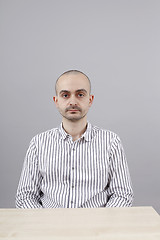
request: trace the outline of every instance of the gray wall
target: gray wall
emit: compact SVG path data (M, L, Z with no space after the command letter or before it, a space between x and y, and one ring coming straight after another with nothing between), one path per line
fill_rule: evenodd
M1 76L0 97L1 112L0 137L0 208L7 208L14 207L14 200L25 154L32 137L36 134L59 125L61 119L52 100L55 80L61 73L69 69L79 69L88 74L92 82L92 92L95 96L94 103L89 113L89 120L94 124L117 133L121 138L127 157L134 188L135 197L134 206L152 206L160 213L160 125L160 113L159 109L160 93L160 0L150 0L115 0L111 1L103 0L84 0L80 1L72 0L0 0L0 30L1 34L0 55Z

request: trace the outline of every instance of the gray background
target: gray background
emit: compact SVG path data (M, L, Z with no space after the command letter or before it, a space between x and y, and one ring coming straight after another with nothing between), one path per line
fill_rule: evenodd
M130 1L85 0L81 1L71 0L0 0L0 7L0 53L1 78L0 95L1 114L0 135L0 208L7 208L14 207L14 200L23 162L30 140L34 135L59 125L61 118L52 100L54 93L54 83L58 76L63 72L70 69L78 69L87 73L92 82L92 92L95 96L94 104L90 110L88 119L91 123L100 127L114 131L120 136L127 156L135 194L134 206L153 206L160 214L160 158L160 125L160 113L159 109L160 93L160 4L160 0L136 0Z

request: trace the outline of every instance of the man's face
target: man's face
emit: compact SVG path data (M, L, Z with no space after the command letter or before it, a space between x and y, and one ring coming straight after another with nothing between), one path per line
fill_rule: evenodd
M80 73L75 73L77 74L69 73L71 74L66 74L61 76L58 81L57 84L57 96L53 97L55 103L61 115L65 118L71 121L77 121L85 117L88 112L89 108L91 105L93 101L93 95L90 95L90 87L88 79L84 75Z

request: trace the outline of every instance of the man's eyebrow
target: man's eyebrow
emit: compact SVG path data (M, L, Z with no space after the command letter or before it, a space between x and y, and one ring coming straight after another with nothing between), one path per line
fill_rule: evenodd
M76 94L78 92L83 92L87 93L88 92L84 89L80 89L76 90ZM66 93L70 93L70 91L66 90L61 90L59 94Z
M64 93L70 93L70 91L66 90L61 90L59 94Z
M87 93L88 92L84 89L79 89L75 91L78 92L83 92Z

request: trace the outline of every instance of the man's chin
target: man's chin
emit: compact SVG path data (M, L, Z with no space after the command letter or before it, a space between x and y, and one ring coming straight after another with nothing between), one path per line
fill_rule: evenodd
M75 122L80 120L85 117L85 115L83 116L63 116L63 117L72 122Z
M77 118L79 117L67 117L66 119L73 122L79 121L79 120L83 118L81 117Z
M83 116L80 112L78 115L78 111L77 113L73 114L74 113L66 114L61 113L62 117L72 122L75 122L80 120L84 118L87 114L88 113L84 113Z

